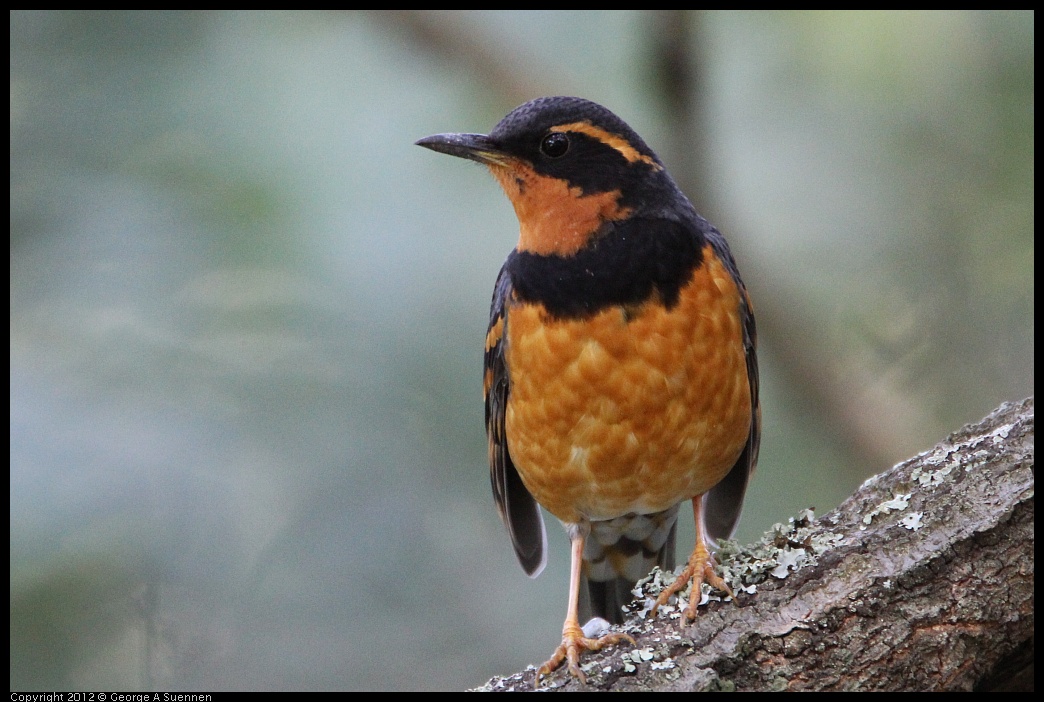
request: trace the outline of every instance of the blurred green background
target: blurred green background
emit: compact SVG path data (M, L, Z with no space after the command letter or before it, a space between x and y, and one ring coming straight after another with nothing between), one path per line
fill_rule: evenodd
M825 514L872 474L932 445L951 430L1033 390L1033 12L836 13L832 12L100 13L14 11L11 15L11 679L12 689L456 689L545 660L557 643L566 602L568 549L563 531L549 523L550 563L542 578L530 582L517 564L490 497L481 401L481 354L493 281L518 232L511 206L483 168L416 148L416 138L443 131L487 131L513 106L542 94L579 94L613 108L653 145L702 212L728 236L755 303L760 331L764 420L763 452L738 538L747 541L806 506Z

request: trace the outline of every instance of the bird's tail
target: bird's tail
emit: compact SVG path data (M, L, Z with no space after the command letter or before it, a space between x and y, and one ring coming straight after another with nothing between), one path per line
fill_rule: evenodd
M600 617L611 623L623 622L622 608L634 599L632 591L637 581L647 575L656 564L666 571L674 568L675 540L679 505L662 512L647 515L631 514L607 521L593 522L585 545L581 576L580 601L580 621L585 622L592 617Z

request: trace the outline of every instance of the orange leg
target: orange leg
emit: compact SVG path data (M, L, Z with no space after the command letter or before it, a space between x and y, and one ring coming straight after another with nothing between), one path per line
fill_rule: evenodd
M550 658L538 670L538 678L549 674L567 660L569 672L582 683L586 684L586 678L579 666L579 658L582 650L599 650L606 646L623 641L628 641L636 647L636 642L631 636L621 633L613 633L597 638L586 638L578 620L578 603L582 558L586 534L578 527L574 527L570 529L571 547L571 568L569 602L567 613L562 632L562 642Z
M662 590L650 612L650 616L654 616L659 606L666 604L671 596L683 590L691 579L692 589L689 600L689 606L682 612L682 625L696 619L697 607L701 599L702 583L706 581L713 587L735 597L726 583L713 571L714 560L706 545L706 537L701 518L702 495L692 499L696 528L696 536L695 545L686 567L671 585Z

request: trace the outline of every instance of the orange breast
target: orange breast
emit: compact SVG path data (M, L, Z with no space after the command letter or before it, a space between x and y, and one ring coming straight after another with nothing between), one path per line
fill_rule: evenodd
M719 482L738 459L750 430L751 406L739 309L741 293L727 270L708 247L691 283L681 290L679 303L667 311L657 300L635 308L612 307L584 320L553 320L540 305L513 303L508 309L506 359L512 383L505 417L509 451L524 483L536 500L562 521L604 520L630 513L654 513L703 493Z

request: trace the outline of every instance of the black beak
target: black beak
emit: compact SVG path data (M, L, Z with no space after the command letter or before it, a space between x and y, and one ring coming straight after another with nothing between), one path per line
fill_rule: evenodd
M434 151L475 161L487 165L510 165L512 159L497 146L488 136L479 134L461 134L449 133L430 136L418 140L415 144Z

